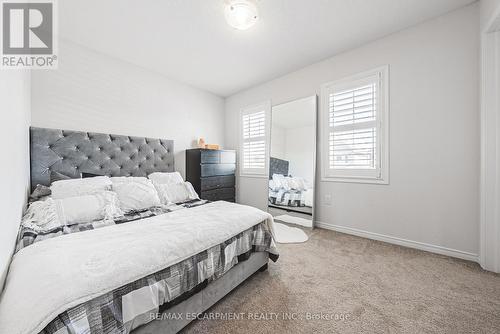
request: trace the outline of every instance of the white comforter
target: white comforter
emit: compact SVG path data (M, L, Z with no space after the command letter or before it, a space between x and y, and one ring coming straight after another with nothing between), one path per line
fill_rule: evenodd
M261 222L266 221L273 232L272 216L265 212L251 207L225 202L216 202L193 208L181 210L139 221L111 226L104 228L66 235L42 241L22 249L14 256L7 279L5 289L0 301L0 333L19 334L37 333L59 314L72 307L150 274L161 270L222 242Z

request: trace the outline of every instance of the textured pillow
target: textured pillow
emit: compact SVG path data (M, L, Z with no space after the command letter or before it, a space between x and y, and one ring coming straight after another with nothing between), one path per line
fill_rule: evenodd
M273 179L269 180L269 188L273 191L278 191L280 189L279 184L278 186L276 181L272 180Z
M56 206L56 210L60 220L63 225L70 225L84 223L100 220L112 220L123 215L122 211L120 210L117 196L114 192L108 191L99 193L75 197L70 197L54 201Z
M45 199L46 198L51 195L51 191L49 187L42 185L38 184L29 197L28 203L29 202L30 203Z
M49 198L44 201L38 201L31 204L22 219L22 225L31 228L36 231L49 231L62 226L86 223L98 220L111 220L122 216L123 214L119 208L117 198L115 193L107 191L96 194L72 197L56 200Z
M306 190L308 189L307 184L304 178L300 177L296 177L295 180L298 188L296 189L302 190Z
M117 194L121 209L125 212L127 212L148 209L148 208L161 205L161 203L156 190L151 180L144 177L111 177L113 191Z
M284 188L288 188L288 183L286 182L285 177L281 174L273 174L272 178L275 184L275 186L277 189ZM288 190L290 189L286 189Z
M179 172L165 173L160 172L156 172L151 174L147 177L156 185L157 184L175 184L184 182L183 178L182 177Z
M162 184L156 184L155 186L158 191L159 196L162 203L164 204L181 203L186 201L200 199L190 182L183 182L182 183Z
M53 199L49 198L47 200L34 202L30 205L23 216L21 224L23 226L31 229L38 232L49 231L53 230L62 226L63 225L59 218L54 201Z
M50 188L52 195L52 199L61 199L69 197L80 196L98 193L105 191L110 190L112 184L110 178L106 176L100 176L98 177L89 178L81 179L75 179L63 180L57 181L52 184Z
M297 178L291 177L286 177L285 180L287 183L289 188L295 190L301 190L301 188L299 182L298 183Z

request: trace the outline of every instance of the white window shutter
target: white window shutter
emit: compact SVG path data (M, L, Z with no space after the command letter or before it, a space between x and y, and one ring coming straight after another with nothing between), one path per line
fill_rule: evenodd
M348 89L340 90L332 89L329 94L329 120L330 124L329 139L329 169L378 169L376 149L377 145L376 103L377 83L378 78L374 77L372 82L366 84L362 82Z
M385 68L358 75L331 83L326 84L322 86L322 109L325 114L324 146L323 175L326 180L330 179L334 180L347 181L355 179L367 180L382 180L386 172L383 165L388 163L387 147L387 129L383 127L383 119L387 117L387 88L383 81L387 76ZM358 180L353 182L363 182Z
M240 174L250 174L267 175L268 137L268 108L267 104L261 104L261 105L250 107L242 111L241 116L241 121L240 170Z

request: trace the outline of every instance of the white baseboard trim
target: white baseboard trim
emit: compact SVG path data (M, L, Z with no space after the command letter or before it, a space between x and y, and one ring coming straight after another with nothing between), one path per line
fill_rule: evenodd
M372 232L365 231L353 228L347 227L316 221L315 222L315 227L323 228L343 233L384 242L401 246L417 249L434 253L471 261L480 263L478 254L471 253L430 244L394 237Z

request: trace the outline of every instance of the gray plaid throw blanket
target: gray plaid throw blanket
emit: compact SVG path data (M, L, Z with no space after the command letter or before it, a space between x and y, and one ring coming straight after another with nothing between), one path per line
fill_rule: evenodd
M272 236L265 223L261 223L220 244L154 274L145 277L63 312L46 326L41 333L46 334L93 333L128 333L133 329L152 320L151 314L164 311L170 306L187 298L204 287L210 282L220 277L239 262L248 259L252 252L266 252L270 250ZM135 304L145 300L150 301L159 301L158 305L152 304L139 307ZM270 258L274 261L278 259L278 254L270 254Z

